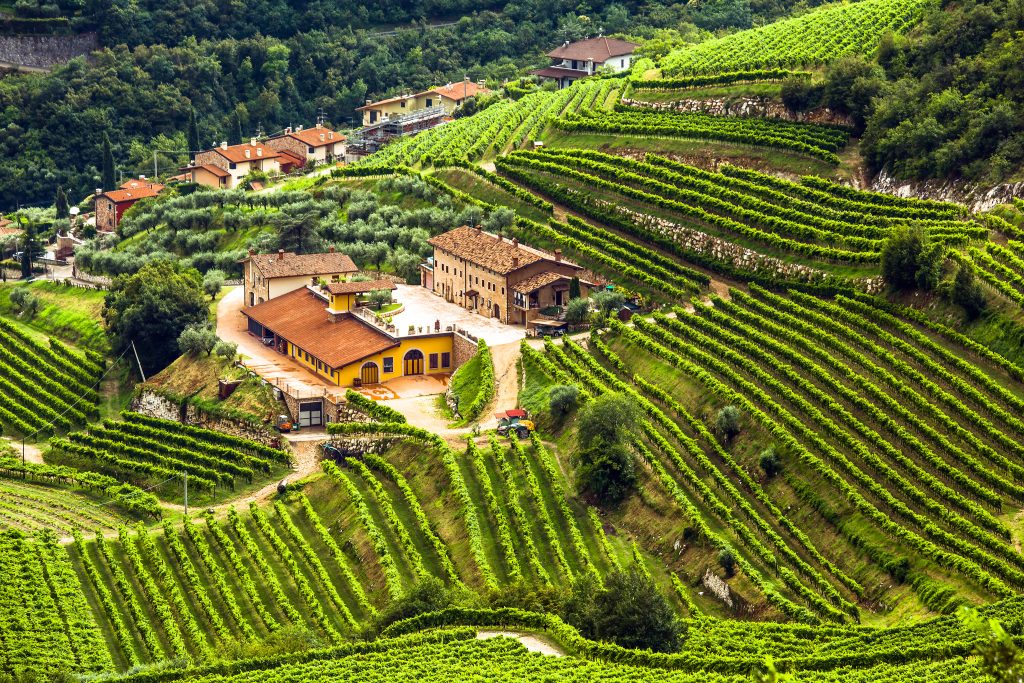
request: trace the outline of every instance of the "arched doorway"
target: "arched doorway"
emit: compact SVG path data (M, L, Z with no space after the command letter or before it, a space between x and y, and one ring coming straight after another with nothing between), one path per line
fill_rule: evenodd
M424 373L424 356L421 351L414 349L407 352L403 358L404 366L404 375L419 375Z
M493 309L493 317L500 320L500 307L498 304L494 304Z
M361 384L364 385L375 384L379 383L379 368L375 362L367 362L362 365L360 374Z

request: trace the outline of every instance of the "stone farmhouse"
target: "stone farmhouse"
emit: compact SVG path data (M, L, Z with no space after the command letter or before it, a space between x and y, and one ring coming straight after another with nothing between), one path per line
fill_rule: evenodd
M281 173L281 154L267 144L258 142L256 138L252 138L246 143L235 145L229 145L225 142L215 148L197 153L192 164L182 170L190 173L190 181L213 187L223 189L234 189L248 173L254 170L261 170L268 173Z
M157 196L164 189L164 185L147 181L144 176L137 180L130 179L121 184L118 189L105 192L98 191L95 197L95 218L96 230L104 232L112 232L116 230L125 211L141 199Z
M631 68L634 52L638 45L627 41L604 37L598 37L571 43L567 41L561 46L546 54L553 60L551 66L528 72L539 77L557 81L560 88L564 88L577 80L593 75L602 68L606 71L617 72L627 71Z
M241 262L243 266L243 284L244 300L247 306L254 306L309 285L315 285L321 280L333 283L341 282L359 271L349 256L334 251L333 246L328 253L298 254L282 250L272 254L257 254L252 251Z
M281 155L280 163L282 172L287 173L293 169L309 164L314 165L332 163L337 160L344 160L346 152L346 136L330 129L319 123L315 127L304 129L301 125L294 129L290 127L285 128L283 132L267 139L265 144L276 151Z
M428 241L434 248L433 258L421 267L421 282L439 296L483 316L497 319L506 324L527 326L537 319L540 309L567 304L571 280L582 275L582 267L563 258L560 249L550 253L520 244L516 238L509 239L475 228L463 226L434 237ZM590 284L581 280L581 296L588 296Z

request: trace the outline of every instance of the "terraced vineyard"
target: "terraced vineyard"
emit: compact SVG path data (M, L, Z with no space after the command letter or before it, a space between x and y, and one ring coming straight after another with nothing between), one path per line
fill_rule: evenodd
M826 5L803 15L707 41L672 52L661 63L663 75L670 76L762 69L803 67L825 64L847 54L867 54L873 51L886 31L903 33L916 23L929 3L924 0L862 0L854 3Z
M777 120L712 115L671 111L656 111L640 107L629 107L620 105L612 112L569 114L554 121L555 127L569 132L585 131L628 136L632 139L650 137L676 137L700 140L713 140L782 149L808 155L835 164L840 162L837 154L846 144L849 133L843 129L813 124L793 123Z
M886 239L895 226L910 224L924 226L935 239L954 247L987 237L988 229L964 218L961 206L914 200L882 200L871 193L845 192L838 186L809 176L799 184L738 167L724 166L715 173L650 154L641 161L594 151L576 150L552 150L541 152L515 152L496 160L500 173L591 220L589 224L570 216L566 225L550 225L554 233L566 233L561 239L587 240L591 246L613 253L612 243L629 252L637 240L728 275L823 284L835 276L862 278L858 286L869 289ZM663 279L685 291L685 284ZM528 226L541 234L549 231Z
M48 487L15 479L0 479L0 529L9 528L28 533L49 529L63 536L69 535L74 529L95 529L114 530L128 519L115 509L99 500L61 488Z
M6 433L28 437L43 436L72 429L97 415L97 383L103 371L100 359L93 354L87 356L71 349L56 339L50 339L47 345L12 322L0 318L0 398L0 427Z
M966 262L972 263L976 274L998 292L1017 305L1024 306L1024 243L1010 239L1005 246L989 243L984 245L984 248L972 247L968 250Z
M907 585L926 608L947 612L963 602L964 594L997 598L1015 595L1024 581L1023 567L1002 514L1004 507L1019 507L1024 490L1017 458L1024 450L1023 391L1012 364L946 329L924 329L863 299L840 296L831 301L796 293L783 297L752 285L750 294L732 289L729 299L712 297L710 305L696 302L693 314L676 307L673 319L657 312L652 319L635 318L631 328L613 321L609 338L592 337L588 349L570 341L559 347L548 342L545 355L524 348L524 353L563 381L575 381L592 395L613 391L627 394L640 404L647 416L644 442L637 445L660 480L709 545L738 549L742 568L771 606L799 621L845 621L858 615L856 606L878 574ZM711 393L713 404L734 404L748 417L750 429L783 456L783 477L769 483L759 482L679 399L686 385ZM788 519L775 501L797 499L813 514L796 521ZM818 547L800 528L831 526L832 548ZM844 568L863 561L873 568L852 577ZM635 375L634 364L647 369Z
M249 440L172 421L127 412L122 414L123 420L104 420L86 430L50 440L51 455L76 466L130 479L136 483L177 488L187 472L192 489L212 495L223 489L233 490L237 481L246 484L276 475L288 464L290 458L286 452Z
M429 575L478 589L493 588L522 580L542 585L565 585L582 572L606 573L619 562L618 551L601 541L604 532L591 515L569 499L567 485L549 450L536 435L528 444L513 441L507 446L494 439L479 444L471 442L465 453L458 453L433 434L399 423L347 423L332 425L332 432L341 435L369 434L386 438L407 437L426 445L432 458L441 458L441 471L431 475L430 489L417 492L394 466L378 456L367 455L363 461L348 459L350 471L327 462L325 468L357 501L359 524L382 561L382 573L389 596L402 596L417 576ZM443 496L445 509L440 518L432 518L424 501ZM421 475L421 487L429 486Z

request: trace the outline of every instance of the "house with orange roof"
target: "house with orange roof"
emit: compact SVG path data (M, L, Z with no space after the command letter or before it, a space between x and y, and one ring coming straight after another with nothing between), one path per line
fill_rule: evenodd
M591 284L579 278L584 273L582 267L563 258L561 251L548 252L521 244L516 238L507 238L475 228L463 226L434 237L428 241L434 248L433 260L420 268L430 268L429 276L420 280L434 292L446 300L483 316L498 319L501 323L529 326L538 316L540 310L552 306L562 306L568 303L571 280L576 277L580 283L582 297L588 295Z
M633 54L638 45L630 42L601 36L571 43L567 41L546 55L553 60L551 66L528 72L539 77L557 81L560 88L564 88L579 79L594 75L599 69L615 73L627 71L632 67Z
M97 231L110 232L115 231L125 211L141 199L157 196L165 188L163 184L148 182L144 176L137 180L131 179L122 183L119 189L98 193L95 197L95 223Z
M466 78L462 82L450 83L414 94L405 94L374 102L367 99L366 105L355 109L363 113L363 126L369 126L414 112L436 109L439 115L438 122L445 116L450 116L465 100L490 92L487 88Z
M274 149L284 157L281 162L282 172L288 172L292 168L312 164L332 163L336 160L343 160L346 152L346 136L318 123L315 127L305 129L301 126L285 128L283 132L266 140L266 145Z
M243 178L252 171L260 170L272 175L281 172L281 154L271 147L252 138L246 144L230 145L223 141L218 147L197 153L193 163L182 170L190 173L192 182L222 189L232 189L239 186Z

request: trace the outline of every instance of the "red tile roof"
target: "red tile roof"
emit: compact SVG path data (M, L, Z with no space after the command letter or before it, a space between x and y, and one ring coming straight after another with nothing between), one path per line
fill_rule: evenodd
M244 308L242 312L251 319L333 368L340 368L390 348L399 346L399 342L352 316L342 317L332 323L326 311L327 302L309 289L301 288L252 307Z
M120 189L138 189L144 187L153 187L157 189L163 189L164 185L143 179L129 179L120 184Z
M104 192L101 196L108 198L115 203L119 203L138 200L144 198L157 196L164 186L159 184L130 189L121 189Z
M473 97L490 92L487 88L483 87L472 81L462 81L436 87L421 94L425 94L432 92L457 102L469 97Z
M279 150L280 160L280 164L291 164L294 166L302 166L306 163L306 159L302 158L287 150Z
M528 294L538 290L545 286L555 283L562 279L569 280L569 276L548 271L536 274L512 286L513 290L521 293Z
M293 131L285 134L302 142L308 146L316 147L329 145L346 140L346 136L323 126L319 127L309 128L299 131Z
M603 62L612 57L632 54L638 45L627 41L604 37L597 37L564 45L548 53L547 56L559 59L564 59Z
M505 274L541 260L555 261L554 256L533 248L522 245L478 229L462 226L432 238L427 242L436 248L498 273ZM575 264L562 260L561 263L578 268Z
M229 172L217 166L210 164L200 164L202 165L197 165L185 167L181 170L189 171L198 170L204 170L218 177L229 177Z
M265 278L325 275L357 272L358 269L350 257L342 253L334 252L307 254L298 255L292 252L266 254L253 254L242 261L251 260Z
M274 159L280 155L277 151L258 142L254 145L248 142L246 143L224 147L215 147L212 151L216 152L230 161L236 163L241 163L248 162L260 159ZM245 153L248 149L250 156L246 158Z
M334 283L330 283L324 286L327 291L334 295L345 294L356 294L379 290L393 290L397 289L397 285L390 280L384 279L379 280L363 281L354 281Z

